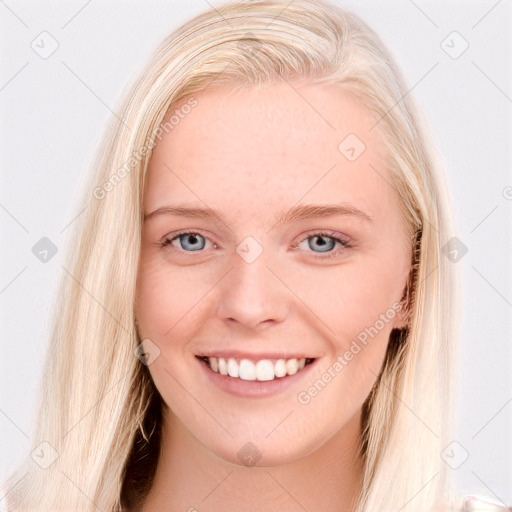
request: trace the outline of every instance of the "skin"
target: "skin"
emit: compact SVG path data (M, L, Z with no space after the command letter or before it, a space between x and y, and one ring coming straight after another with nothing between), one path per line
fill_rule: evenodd
M316 382L351 345L354 339L401 299L410 268L411 249L394 190L388 185L383 146L373 117L351 93L333 85L317 85L306 82L282 83L236 92L226 87L209 88L197 95L198 105L159 141L151 157L144 194L144 211L146 215L163 206L184 204L215 209L225 221L161 214L150 217L144 222L135 308L140 338L149 339L161 352L148 369L165 403L161 457L152 489L142 508L143 512L186 510L288 511L317 510L320 502L324 511L353 510L355 496L361 485L362 465L359 457L361 409L381 369L391 329L404 327L404 318L395 314L310 402L302 405L296 396ZM253 352L295 351L316 357L315 367L292 387L270 398L237 398L211 385L194 357L199 351L226 348ZM280 214L298 204L338 203L344 201L371 216L371 222L357 215L336 215L292 221L276 227ZM350 132L357 135L367 148L355 161L349 161L337 147ZM256 239L264 251L250 264L235 250L248 235ZM198 231L204 237L188 245L186 236L163 248L157 243L179 230ZM261 457L253 467L245 466L236 453L250 441ZM354 245L348 249L326 236L323 250L314 234L327 229Z

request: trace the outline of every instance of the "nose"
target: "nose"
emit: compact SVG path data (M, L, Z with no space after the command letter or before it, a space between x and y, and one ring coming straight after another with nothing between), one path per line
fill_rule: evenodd
M217 314L225 323L236 323L250 329L263 329L282 322L287 316L290 305L290 297L285 285L277 276L279 272L275 270L276 265L270 265L264 251L255 261L249 262L244 260L238 253L234 253L232 259L232 266L226 277L219 283L218 298L219 296Z

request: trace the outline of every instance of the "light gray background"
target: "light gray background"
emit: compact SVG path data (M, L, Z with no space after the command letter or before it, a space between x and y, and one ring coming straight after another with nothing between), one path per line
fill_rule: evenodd
M43 237L49 237L60 249L67 226L77 213L74 201L87 164L126 85L135 76L160 40L185 20L220 1L109 1L27 2L0 0L2 62L0 71L1 165L0 220L2 231L0 293L2 332L0 384L0 481L30 444L26 433L35 402L47 340L48 319L58 277L62 271L62 251L45 264L38 260L30 249ZM510 0L450 1L397 0L393 1L339 2L362 16L379 34L395 54L431 126L444 160L461 240L469 250L459 263L464 281L463 319L459 381L460 389L456 444L451 446L457 463L469 456L458 469L450 469L460 493L481 492L512 504L512 337L511 230L512 188L511 162L512 62L511 48L512 4ZM57 51L43 60L30 45L41 44L39 34L46 30L59 44ZM459 58L452 58L465 44L451 32L457 31L470 46Z

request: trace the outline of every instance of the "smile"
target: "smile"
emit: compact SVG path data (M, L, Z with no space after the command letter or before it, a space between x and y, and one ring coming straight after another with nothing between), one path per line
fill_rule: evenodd
M255 361L244 358L205 357L196 356L202 361L214 372L237 379L248 381L270 381L298 373L306 366L312 363L313 359L308 358L270 359L262 359Z

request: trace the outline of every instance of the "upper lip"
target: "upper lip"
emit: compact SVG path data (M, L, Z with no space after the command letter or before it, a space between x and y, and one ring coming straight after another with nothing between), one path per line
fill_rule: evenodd
M315 359L316 356L307 355L302 352L296 352L292 354L287 354L283 352L276 352L272 353L268 352L262 353L252 353L237 351L227 351L226 349L217 351L213 350L204 351L196 354L196 356L201 358L204 357L208 358L213 357L228 359L230 358L239 359L259 360L266 359L292 359L296 358L299 359L303 358L308 359Z

